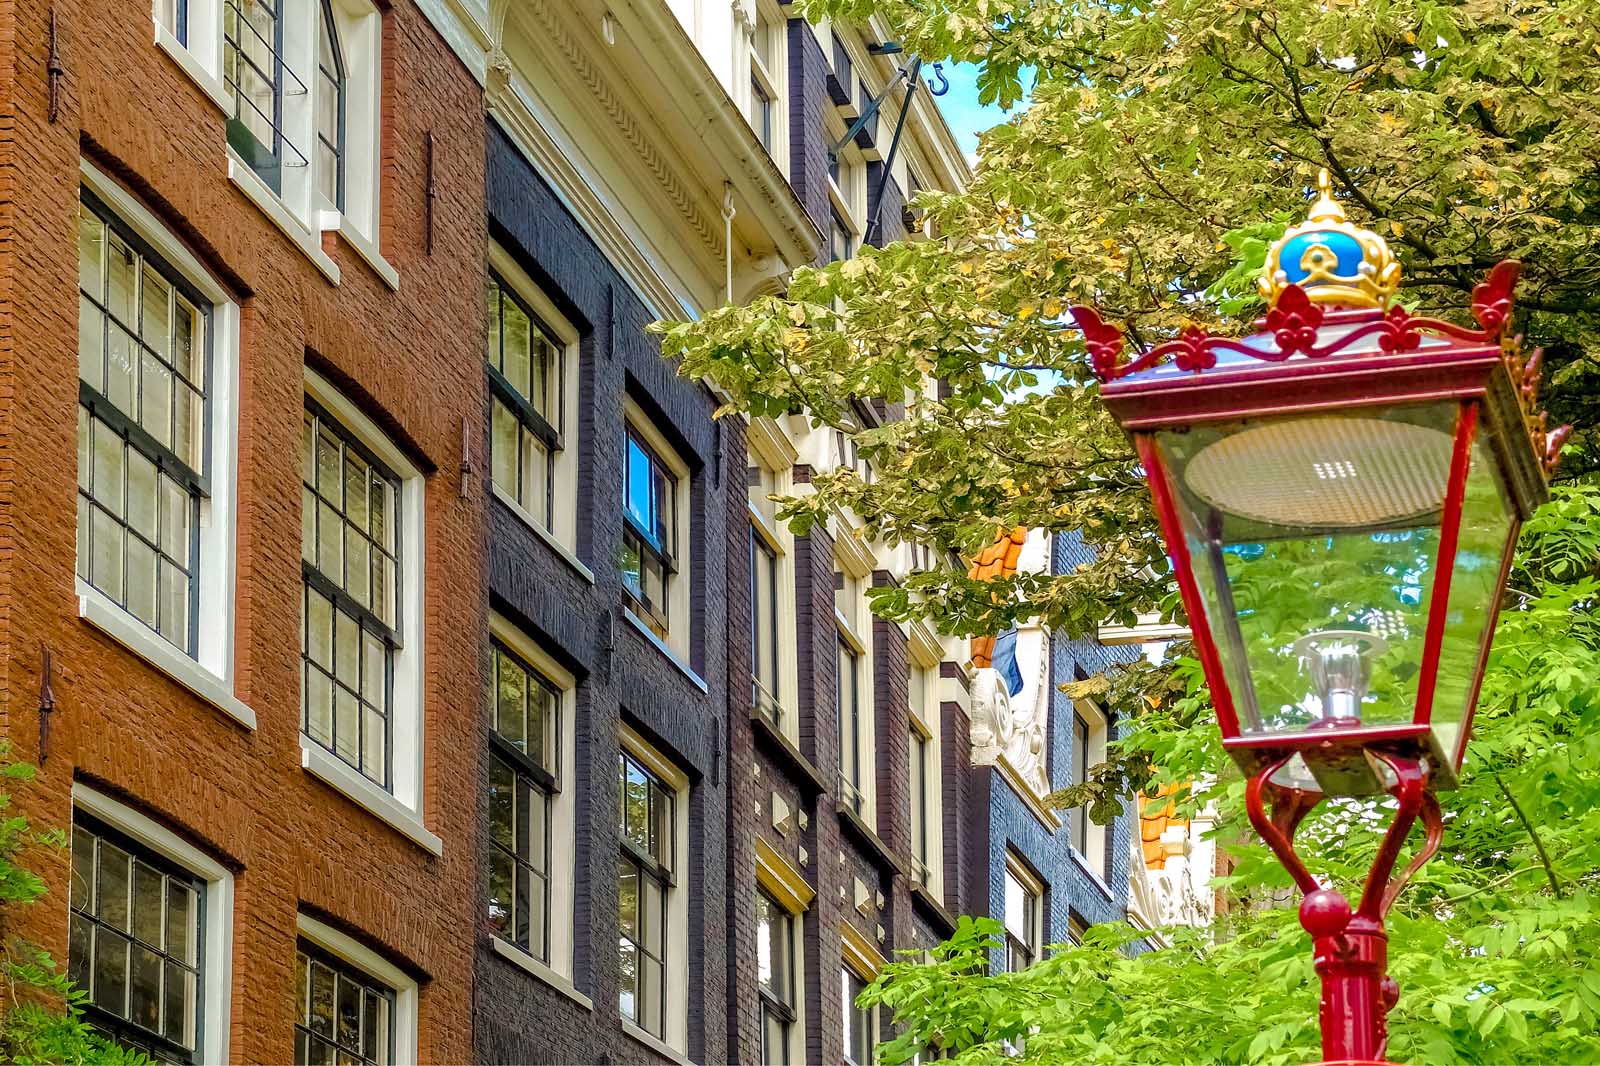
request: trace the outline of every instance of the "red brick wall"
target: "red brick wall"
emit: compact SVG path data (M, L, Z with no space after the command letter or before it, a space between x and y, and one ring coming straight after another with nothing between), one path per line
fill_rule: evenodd
M354 934L419 978L422 1060L458 1062L471 1058L471 943L477 910L475 830L482 593L482 499L459 497L462 419L482 419L483 112L480 89L409 2L385 12L381 236L383 253L402 278L394 294L355 253L330 234L324 246L343 272L335 287L226 178L224 115L152 42L149 0L55 0L65 75L59 120L47 124L44 68L49 4L19 0L1 15L0 110L0 639L5 731L20 759L37 760L38 646L55 652L57 712L48 760L36 784L18 790L19 806L42 825L67 825L73 776L115 794L213 854L236 871L231 1056L242 1063L291 1059L296 909L314 913ZM77 618L75 589L76 217L79 152L125 185L233 291L242 308L235 690L259 718L255 733L243 729ZM445 843L436 859L299 768L299 447L304 365L308 360L358 387L353 397L413 455L427 477L424 821ZM65 959L67 858L38 855L51 894L17 928ZM424 254L424 131L436 137L437 205L433 256Z

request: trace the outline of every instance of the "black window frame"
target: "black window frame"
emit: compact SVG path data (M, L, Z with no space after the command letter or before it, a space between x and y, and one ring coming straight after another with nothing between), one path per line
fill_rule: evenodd
M512 776L515 793L513 799L513 847L509 850L494 837L492 827L488 835L490 852L500 852L509 856L513 865L513 907L522 906L524 899L519 876L523 870L543 884L543 927L541 934L542 951L534 951L530 937L525 944L517 934L516 910L512 909L508 932L496 931L492 934L546 964L550 963L551 925L551 906L553 894L553 830L555 800L560 788L562 688L501 639L490 636L491 656L502 653L533 680L542 685L556 696L550 730L554 770L542 765L518 748L491 723L488 728L491 760L504 763ZM544 850L542 870L535 869L525 823L514 819L525 796L530 806L536 795L543 802ZM495 658L490 680L491 696L498 700L498 662Z
M185 882L194 893L194 914L191 928L195 939L194 994L191 1006L194 1013L194 1048L190 1049L93 1003L92 993L81 1005L85 1019L95 1028L120 1045L135 1047L161 1062L202 1063L206 1041L205 979L207 971L207 881L200 875L80 807L73 806L72 830L80 828L130 855L129 891L134 890L133 861L141 861L169 878ZM74 876L69 876L69 926L72 916L81 916L93 926L106 925L96 916L90 916L73 903L71 886ZM130 908L130 930L109 929L127 938L131 947L134 943ZM69 934L68 975L76 974L72 961ZM81 989L90 993L91 985L71 976ZM98 896L99 861L96 848L95 875ZM167 925L166 910L163 904L163 931ZM163 968L171 957L162 952ZM172 960L187 969L186 964Z
M319 43L325 34L336 68L331 72L323 66L320 46L317 61L319 94L325 82L332 82L337 97L335 143L329 144L320 127L318 108L313 107L313 123L316 139L333 154L335 165L335 196L332 205L342 214L346 206L346 158L347 134L348 71L336 16L330 0L317 0L321 11Z
M1073 713L1073 748L1069 785L1086 784L1088 768L1088 751L1092 725L1074 708ZM1080 804L1070 812L1069 844L1081 855L1087 857L1088 827L1088 804Z
M785 907L767 889L757 886L757 936L761 935L760 907L763 900L774 920L770 925L780 928L787 943L782 956L786 964L782 975L787 988L787 994L760 981L758 972L757 988L760 1020L761 1062L766 1066L790 1066L794 1027L797 1020L798 977L797 952L802 939L797 935L798 917ZM775 1019L782 1036L782 1045L777 1056L767 1043L768 1017ZM769 948L769 959L775 959L777 953Z
M399 1023L397 991L382 980L302 935L297 938L296 946L298 971L298 955L304 955L309 962L314 962L376 994L387 1002L387 1033L381 1057L374 1061L350 1052L335 1042L336 1058L352 1053L360 1061L373 1063L377 1066L392 1066L395 1062ZM302 1019L309 1016L309 1002L298 1009L293 1029L296 1038L295 1059L296 1066L303 1066L306 1057L301 1054L302 1046L309 1047L311 1038L326 1042L326 1038L314 1033ZM307 997L311 994L308 968ZM337 1034L337 1016L332 1023ZM306 1038L303 1046L301 1041L303 1033ZM297 980L296 994L300 993ZM337 1012L337 1001L333 1009Z
M387 792L392 792L394 773L395 695L395 662L404 645L406 544L404 533L404 480L374 454L355 432L308 394L304 397L304 410L315 418L314 430L327 425L343 446L354 451L377 476L392 483L393 509L389 517L394 529L394 574L391 592L394 604L394 624L387 623L376 611L362 604L301 554L302 590L301 735ZM337 689L343 685L336 672L331 675L310 657L307 596L314 593L330 600L334 612L345 611L358 622L358 641L365 656L365 641L360 639L370 628L386 649L383 683L385 732L383 781L373 778L360 764L353 764L337 751ZM324 743L310 734L306 694L309 688L309 669L328 677L334 689L330 743ZM360 760L365 760L366 699L357 691L358 729L356 748ZM304 483L305 456L301 455L302 495L309 491L314 501L321 499L315 487ZM341 536L341 566L348 566ZM336 651L338 620L334 617L332 623ZM320 546L320 525L314 540ZM341 502L340 519L346 515ZM320 506L315 521L320 523ZM320 443L320 431L313 438ZM364 666L357 672L364 678ZM374 541L372 547L382 550Z
M183 569L189 580L188 615L184 645L178 649L188 657L197 660L201 597L200 518L203 500L210 498L210 469L213 458L213 407L210 389L214 372L215 305L111 207L87 187L80 185L79 200L107 229L106 266L109 262L112 231L192 305L202 326L200 387L183 378L200 395L201 415L198 430L202 469L196 470L172 448L157 441L131 414L125 412L108 396L79 376L79 408L86 410L92 422L102 423L156 467L158 480L163 474L189 492L189 566ZM94 584L92 570L83 580L165 641L171 641L128 609L126 587L128 564L124 542L122 567L124 590L116 596ZM110 329L117 316L96 297L91 301L101 316L101 378L105 381L110 353ZM80 468L77 494L79 507L106 509L93 501L93 446L91 437L88 480ZM151 547L160 561L171 557L135 530L125 514L114 519L127 535L137 536ZM129 333L141 365L145 346L141 324ZM135 406L143 408L143 372L134 371ZM127 463L125 455L122 464L124 513L127 509ZM143 316L143 271L138 278L141 320ZM156 355L177 380L181 376L175 366ZM79 300L84 298L81 276L78 281ZM158 617L161 606L159 588L156 592ZM87 569L86 560L78 559L76 566ZM81 554L89 545L78 545Z
M493 402L504 404L519 424L516 485L510 495L521 505L524 477L521 432L528 432L543 445L546 451L546 464L544 514L536 517L547 530L554 524L557 456L566 449L564 425L567 388L566 371L569 346L499 270L490 267L486 274L500 305L495 310L496 337L489 339L496 346L492 356L485 355L485 368L491 395L490 423L493 419ZM554 380L554 423L514 386L496 361L503 365L505 358L505 303L509 299L530 322L530 336L541 336L551 349L555 363L546 371ZM491 425L490 445L491 449L490 477L493 478L493 434Z
M283 58L283 39L286 17L285 0L222 0L223 42L222 75L225 87L233 98L234 108L226 123L227 142L276 195L282 196L282 170L285 166L296 167L308 166L310 162L284 133L283 103L285 95L305 95L311 91ZM228 54L234 52L236 64L246 64L272 88L272 114L268 115L248 99L242 85L228 77ZM273 40L267 41L245 15L241 3L261 4L269 8L273 18ZM248 32L270 52L272 70L269 76L245 51L242 32ZM266 121L272 132L272 145L264 145L241 114L245 106ZM292 92L285 87L285 76L293 80L298 89ZM284 149L293 152L299 163L287 162ZM230 23L241 36L234 38L227 33Z
M838 659L836 670L836 697L837 723L841 740L839 770L842 799L858 815L863 814L866 806L865 778L861 724L862 719L861 696L861 661L863 657L844 634L836 631L836 644ZM842 741L846 728L845 681L847 660L849 664L850 719L848 724L854 767L846 767L845 747Z
M644 759L624 747L619 750L619 817L618 832L619 854L619 883L622 876L622 866L631 867L641 886L646 877L658 886L661 901L660 958L656 957L641 941L638 932L639 917L643 910L644 892L637 891L635 906L635 930L619 930L619 937L631 945L637 957L647 957L659 964L661 974L659 1012L661 1031L656 1033L649 1028L642 1006L643 982L641 977L634 991L635 1014L631 1017L622 1012L620 983L618 1001L620 1018L664 1040L669 1020L668 997L672 895L677 886L675 868L677 861L676 821L679 796L672 784L649 767ZM657 825L654 803L658 789L667 802L664 849L668 858L665 863L628 837L626 783L630 764L640 772L651 786L647 801L646 820L652 832Z
M757 524L752 520L750 531L751 623L751 649L752 705L778 727L783 727L784 711L780 698L781 680L781 646L780 625L782 613L779 601L779 552L766 538ZM758 561L763 554L770 568L767 576L769 611L765 622L770 631L764 635L759 584L761 579ZM761 680L761 648L764 643L768 645L773 673L770 687Z
M644 434L635 427L632 418L625 421L623 497L624 547L630 544L641 553L641 580L636 590L624 576L621 584L630 604L665 634L671 627L670 605L673 581L678 574L680 506L678 497L683 478L666 462ZM665 524L665 537L670 543L662 546L655 532L647 529L631 511L629 478L632 473L628 450L635 445L648 457L653 476L657 471L667 484L666 505L670 511ZM662 604L652 604L646 596L642 574L645 553L649 555L662 570Z

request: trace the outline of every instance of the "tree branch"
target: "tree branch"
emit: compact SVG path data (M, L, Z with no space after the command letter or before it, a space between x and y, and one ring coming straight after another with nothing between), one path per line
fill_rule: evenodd
M1554 868L1541 838L1499 773L1494 773L1494 777L1497 784L1530 837L1545 871L1554 895L1559 899L1563 894Z

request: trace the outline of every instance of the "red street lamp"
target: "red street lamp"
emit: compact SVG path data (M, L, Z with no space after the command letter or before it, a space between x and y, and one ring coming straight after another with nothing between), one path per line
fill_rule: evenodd
M1523 359L1518 338L1505 337L1519 264L1501 262L1472 293L1477 329L1412 316L1393 302L1401 269L1380 236L1349 223L1329 194L1326 173L1308 218L1272 246L1260 286L1270 305L1255 334L1237 340L1190 329L1179 338L1124 360L1122 334L1087 307L1074 307L1108 409L1131 436L1143 464L1228 752L1248 777L1247 806L1252 823L1305 894L1299 917L1313 939L1319 977L1324 1055L1330 1060L1381 1060L1387 1041L1385 1018L1399 990L1386 971L1385 915L1405 882L1438 848L1443 828L1434 789L1455 787L1518 526L1547 496L1547 479L1568 430L1546 431L1545 416L1534 414L1539 354ZM1385 794L1399 803L1356 905L1319 884L1293 849L1295 828L1323 798ZM1409 866L1392 877L1402 844L1420 816L1426 837Z

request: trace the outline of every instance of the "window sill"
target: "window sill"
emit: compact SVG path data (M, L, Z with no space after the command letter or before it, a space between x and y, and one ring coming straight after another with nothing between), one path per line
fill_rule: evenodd
M869 853L869 857L881 866L903 875L908 873L906 865L859 814L843 803L839 803L836 808L842 824L850 835Z
M955 917L947 910L938 896L936 889L920 882L915 882L909 887L913 904L923 912L925 917L930 916L936 920L935 925L942 927L946 936L954 935L957 925Z
M151 631L85 583L78 580L79 617L245 728L254 731L257 725L255 712L246 704L235 697L225 681Z
M775 726L758 709L752 708L751 719L753 731L758 741L764 739L766 743L778 756L777 760L789 774L797 780L808 799L813 799L827 790L827 782L821 771L800 750L792 737Z
M338 265L322 250L318 236L298 220L276 194L255 173L248 165L230 149L227 154L229 178L268 218L323 274L334 286L340 283L340 271Z
M234 106L224 83L209 72L181 42L165 27L153 19L154 29L154 43L171 57L182 71L202 89L210 100L226 115L232 114Z
M695 1066L688 1057L659 1038L649 1033L626 1019L622 1019L622 1030L627 1036L679 1066Z
M591 584L595 584L595 577L592 571L578 559L576 555L540 524L507 492L491 481L491 486L494 497L507 507L516 518L527 526L587 582Z
M495 953L556 990L586 1010L593 1011L593 1002L575 988L569 980L545 964L521 949L497 936L491 936L491 944Z
M399 272L380 253L376 245L357 229L348 217L341 212L325 210L321 212L323 232L333 231L363 259L392 291L398 291L400 286Z
M676 667L703 693L708 693L706 682L636 615L624 606L623 613L630 624L640 633Z
M426 829L417 813L350 767L337 757L302 736L301 741L302 767L307 771L435 856L442 855L442 840Z
M1113 894L1110 888L1103 879L1090 865L1086 857L1081 854L1077 849L1069 846L1069 852L1072 859L1082 873L1089 879L1092 884L1105 898L1108 902L1113 901Z

